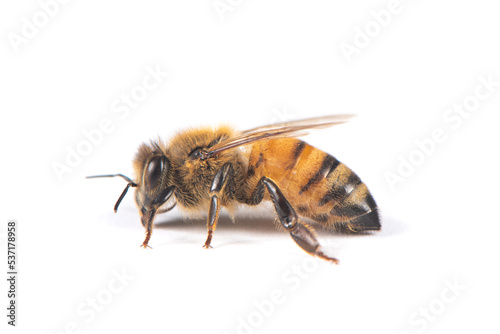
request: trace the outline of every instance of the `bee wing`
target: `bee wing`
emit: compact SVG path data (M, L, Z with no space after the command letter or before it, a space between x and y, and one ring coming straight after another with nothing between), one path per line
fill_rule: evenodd
M344 123L350 120L354 115L345 114L343 115L336 115L319 117L281 123L250 129L242 132L238 135L227 140L219 143L211 147L209 152L207 152L207 157L211 156L226 150L245 145L264 139L274 139L288 137L296 137L303 136L309 133L305 130L327 128L336 125Z

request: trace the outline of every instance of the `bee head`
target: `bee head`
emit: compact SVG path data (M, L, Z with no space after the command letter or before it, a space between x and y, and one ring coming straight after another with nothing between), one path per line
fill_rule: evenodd
M135 199L137 204L141 211L143 224L148 218L148 216L160 211L164 212L170 209L164 208L172 197L175 189L171 181L172 173L170 160L157 142L153 142L149 145L144 143L140 148L134 162L134 167L136 171L136 180L138 180Z

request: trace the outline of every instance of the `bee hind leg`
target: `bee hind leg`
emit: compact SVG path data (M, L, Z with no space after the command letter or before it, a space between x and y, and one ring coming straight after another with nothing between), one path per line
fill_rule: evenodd
M300 222L294 209L285 197L274 181L264 176L260 181L265 185L270 195L280 222L285 229L290 232L292 239L305 251L320 258L333 262L337 264L339 260L328 256L323 253L320 245L316 237L314 229L312 227Z

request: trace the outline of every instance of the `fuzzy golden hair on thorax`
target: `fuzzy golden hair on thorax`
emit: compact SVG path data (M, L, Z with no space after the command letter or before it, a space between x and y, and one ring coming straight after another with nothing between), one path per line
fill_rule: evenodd
M234 162L235 164L242 163L239 150L232 150L219 154L215 157L204 160L193 158L192 153L198 149L207 150L211 147L232 137L238 132L229 126L221 126L217 128L206 127L189 129L178 133L171 138L166 149L173 169L173 182L177 188L178 199L180 206L189 209L196 206L206 207L208 204L210 187L216 173L225 163ZM238 173L241 173L241 168L238 166ZM225 198L222 199L226 202Z
M235 129L227 125L223 125L216 128L210 127L192 128L179 132L168 141L168 148L174 160L186 158L194 148L208 148L233 136L238 132Z

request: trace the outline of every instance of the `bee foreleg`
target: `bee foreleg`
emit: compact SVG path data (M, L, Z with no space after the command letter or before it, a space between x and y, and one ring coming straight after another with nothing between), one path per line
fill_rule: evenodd
M211 201L208 218L207 225L208 234L204 245L202 246L205 248L212 248L211 243L213 232L216 228L218 220L220 206L219 199L217 195L213 195L211 199Z
M220 197L225 187L229 180L232 180L234 173L232 165L229 163L227 163L219 170L215 176L211 186L210 193L211 199L209 212L208 216L207 227L208 233L206 241L203 247L206 248L211 248L211 243L213 232L216 228L219 216L220 206Z
M304 250L308 253L333 262L338 263L337 259L326 256L321 250L321 246L316 238L314 230L312 227L300 222L294 209L283 194L277 185L270 179L264 176L260 181L265 185L270 195L280 222L284 228L288 230L293 240Z
M151 210L143 212L143 216L141 218L141 222L144 227L145 227L146 231L146 236L144 241L141 247L146 248L151 248L148 244L149 241L151 237L153 221L156 211L155 209L151 209Z

